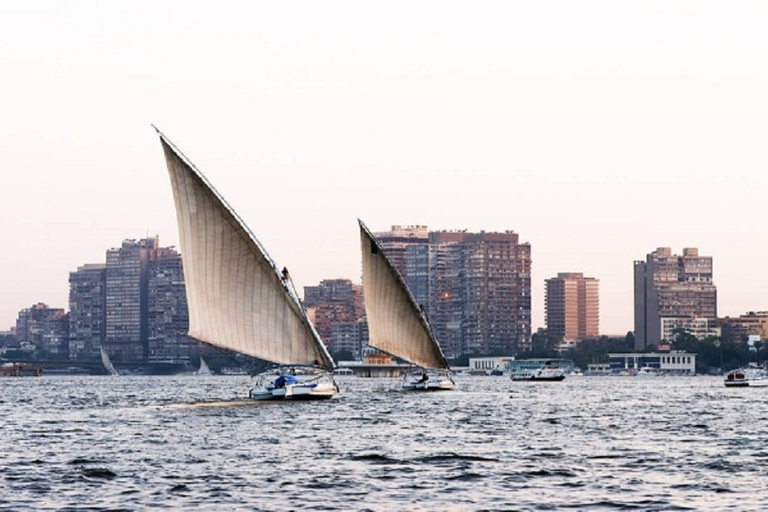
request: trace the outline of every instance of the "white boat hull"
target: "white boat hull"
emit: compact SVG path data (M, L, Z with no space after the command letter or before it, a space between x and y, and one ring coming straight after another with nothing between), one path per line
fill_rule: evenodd
M449 371L445 370L425 369L410 369L403 377L402 389L408 391L432 391L451 390L455 389L455 384Z
M734 370L726 374L724 380L724 385L727 387L768 387L768 373L763 369L759 367L749 367L742 369Z
M537 369L522 369L510 371L510 379L513 381L547 381L552 382L557 381L561 381L565 379L565 373L562 368L551 366L545 366Z
M404 390L415 391L428 391L451 390L455 388L455 383L449 379L442 379L440 380L431 380L424 382L408 381L403 383L402 387Z
M310 370L308 374L295 375L290 369L286 374L279 371L271 370L256 376L257 384L249 391L249 398L259 401L270 400L317 400L330 399L339 391L331 373L320 370ZM278 383L281 378L286 383Z

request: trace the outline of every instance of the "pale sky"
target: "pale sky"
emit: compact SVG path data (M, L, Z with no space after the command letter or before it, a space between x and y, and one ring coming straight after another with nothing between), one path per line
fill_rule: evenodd
M288 266L300 291L326 278L360 279L358 216L375 232L397 225L425 224L431 229L514 230L532 246L533 329L544 326L544 281L560 272L580 272L600 280L601 333L622 335L633 328L633 263L658 247L694 247L713 258L720 317L768 309L768 239L765 232L768 152L768 3L755 1L651 1L347 2L45 1L0 3L0 223L4 248L0 253L0 331L14 324L19 310L39 302L68 309L68 275L82 264L105 262L105 251L126 239L158 234L164 247L179 242L172 195L160 143L150 124L154 123L200 168L256 234L279 266Z

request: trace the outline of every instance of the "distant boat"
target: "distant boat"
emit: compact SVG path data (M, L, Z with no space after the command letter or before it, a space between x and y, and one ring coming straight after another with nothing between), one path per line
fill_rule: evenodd
M724 383L725 387L764 387L768 386L768 372L765 368L751 364L751 365L730 371L725 374Z
M43 372L42 367L29 363L12 363L3 363L0 367L0 377L11 377L34 376L42 376Z
M510 368L510 379L514 381L541 381L546 382L561 381L565 379L565 371L562 367L546 362L543 364L533 367L522 364Z
M660 375L658 370L656 368L649 366L642 366L637 372L636 376L642 378L657 377Z
M449 390L455 387L450 368L433 334L423 308L418 306L402 278L368 228L359 219L362 258L364 299L369 331L369 345L390 355L403 359L414 366L405 373L402 387L406 390L426 391L439 390Z
M204 358L200 357L200 366L197 372L198 375L202 375L204 376L208 375L212 375L212 373L204 359Z
M271 362L275 367L256 376L256 383L249 393L250 398L260 400L283 399L329 399L338 391L332 372L335 364L300 303L287 270L279 271L263 247L243 221L203 175L159 130L175 201L189 314L189 336L193 339Z
M118 370L115 367L111 361L107 352L103 346L100 349L101 359L104 367L108 373L112 376L118 376L119 374Z

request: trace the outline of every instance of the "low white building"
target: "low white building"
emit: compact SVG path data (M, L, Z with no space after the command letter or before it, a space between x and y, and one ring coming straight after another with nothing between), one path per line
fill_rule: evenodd
M497 368L503 371L508 371L509 362L515 360L514 356L500 356L498 357L492 357L470 358L469 361L469 371L484 371L488 373Z
M669 352L637 353L613 353L609 354L611 371L617 373L625 371L631 373L638 370L643 367L650 367L657 370L661 373L670 374L679 374L694 375L696 372L696 354L679 351L671 351Z

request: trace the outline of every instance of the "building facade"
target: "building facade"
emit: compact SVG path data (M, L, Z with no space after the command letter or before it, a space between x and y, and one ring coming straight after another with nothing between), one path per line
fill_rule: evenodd
M51 308L43 303L37 303L31 307L24 309L19 313L16 324L16 335L21 345L27 345L34 346L34 350L43 358L64 359L68 358L68 339L69 321L68 316L62 308Z
M768 312L760 311L756 312L749 312L738 317L725 317L719 319L719 325L721 329L721 335L723 339L732 342L746 342L750 336L758 336L760 340L768 340Z
M696 326L701 331L702 322L712 326L712 333L716 334L717 314L717 294L713 279L713 257L699 255L697 248L685 248L682 256L672 254L670 248L659 248L646 256L646 261L634 261L635 349L642 350L649 346L655 346L670 341L670 325L681 325L683 329L687 325Z
M599 336L599 282L596 278L586 277L581 273L558 273L557 277L545 280L545 313L546 327L550 335L560 337L565 345L573 344L586 338L594 338Z
M426 246L429 242L429 234L426 226L419 225L413 226L402 226L394 225L390 231L373 233L374 236L384 251L390 261L404 279L408 277L408 248L415 246Z
M464 231L443 231L429 233L429 269L428 312L431 325L446 357L450 359L465 354L513 353L530 348L531 332L531 252L529 243L519 243L519 235L511 231L500 233L468 233Z
M147 362L168 362L175 363L187 361L196 353L197 342L187 337L189 322L186 293L181 255L173 248L157 248L149 250L149 263L147 283L148 288L147 299Z
M363 314L363 300L362 285L353 284L349 279L330 279L322 281L318 286L310 286L304 287L304 296L303 305L311 314L315 328L323 341L330 350L334 351L332 340L333 334L333 326L338 323L348 324L357 322Z
M71 360L85 361L98 359L101 346L105 338L106 302L106 264L87 264L77 268L76 272L71 272L69 278L69 326L68 355Z

